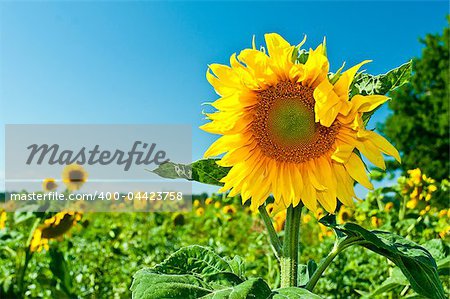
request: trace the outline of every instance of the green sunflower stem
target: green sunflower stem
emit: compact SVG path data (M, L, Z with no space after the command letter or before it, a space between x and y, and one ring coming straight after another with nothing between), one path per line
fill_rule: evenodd
M278 260L280 256L282 251L282 246L279 238L277 233L274 228L273 224L269 215L265 207L266 206L261 205L258 209L262 219L267 229L269 236L270 241L273 249Z
M341 239L337 239L334 244L333 248L330 252L321 262L318 267L314 272L312 276L308 282L305 287L308 290L312 292L318 281L322 276L325 271L333 261L335 257L339 255L342 251L351 246L359 244L361 245L367 242L359 237L349 237Z
M286 219L284 240L283 245L282 252L280 260L281 266L281 287L296 287L298 284L298 271L299 249L300 221L302 206L304 205L300 204L295 207L291 206L288 207Z

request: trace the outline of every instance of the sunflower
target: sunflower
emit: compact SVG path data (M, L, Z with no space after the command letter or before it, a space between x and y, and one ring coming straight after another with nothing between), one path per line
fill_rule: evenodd
M66 185L69 190L74 191L79 190L86 181L88 176L87 172L85 170L81 165L75 164L70 164L64 168L62 175L62 179L63 181Z
M44 249L49 250L49 241L53 239L59 239L71 229L81 218L81 214L76 212L60 212L50 218L45 220L43 224L37 227L34 232L30 245L30 251L35 252Z
M309 214L307 214L303 216L302 219L303 223L305 223L305 224L310 222L312 220L312 216Z
M388 202L384 207L384 211L388 212L392 210L393 207L394 209L394 203L392 202Z
M338 198L344 205L351 206L355 197L353 186L355 180L369 189L373 188L359 154L363 154L376 166L385 169L383 154L392 155L400 162L399 153L387 140L370 130L366 130L362 115L374 110L389 99L383 95L356 95L349 99L349 88L360 66L370 61L365 61L329 79L329 64L324 43L309 51L306 60L301 62L296 55L304 41L297 46L292 46L279 35L273 33L265 35L267 50L245 49L238 55L233 54L230 59L230 66L211 64L206 76L220 98L211 104L217 111L206 115L210 122L200 127L207 132L222 135L204 154L205 158L224 155L217 163L224 167L231 167L230 172L220 181L225 184L219 192L230 190L230 198L240 193L244 204L249 199L254 210L263 203L269 195L273 193L276 210L285 209L291 205L296 206L301 202L310 210L315 211L320 205L331 214L335 211Z
M225 214L235 214L237 210L236 209L234 206L230 205L227 205L222 208L222 212Z
M337 218L338 222L342 224L343 223L347 222L352 216L353 215L353 211L342 205L338 213Z
M273 217L273 222L274 228L276 232L280 232L284 229L286 221L286 217L287 215L286 210L283 210L279 212Z
M199 207L195 210L195 214L198 216L203 216L205 212L205 209L203 207Z
M372 216L371 219L371 223L373 227L377 228L381 226L382 224L382 220L379 218L375 216Z
M213 199L211 198L207 198L205 201L205 205L209 205L213 203Z
M42 186L44 191L46 192L50 192L54 190L58 187L54 178L46 178L43 182Z
M444 210L439 211L438 216L439 218L443 218L447 216L448 212L448 210L446 209L442 209Z

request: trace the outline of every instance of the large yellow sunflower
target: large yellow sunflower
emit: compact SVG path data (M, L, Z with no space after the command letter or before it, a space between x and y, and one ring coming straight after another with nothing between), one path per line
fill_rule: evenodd
M274 195L276 211L292 205L296 206L301 202L313 212L321 205L331 214L335 211L338 199L345 205L352 205L355 197L353 186L355 180L367 188L372 188L359 153L365 155L372 163L381 168L385 168L383 153L400 160L397 150L385 139L374 132L366 129L362 117L363 113L370 112L389 99L384 95L357 95L349 99L349 89L356 73L365 61L330 79L329 74L329 65L324 44L309 50L306 62L298 64L295 54L304 42L297 46L292 46L279 35L274 33L265 35L267 50L245 49L238 55L233 54L230 59L230 66L211 64L206 77L220 97L211 105L219 111L206 115L212 121L200 127L205 131L222 135L205 153L205 157L224 155L218 164L225 167L232 167L227 176L222 179L224 186L219 192L231 190L229 196L241 195L243 203L250 199L253 210L263 203L270 194Z

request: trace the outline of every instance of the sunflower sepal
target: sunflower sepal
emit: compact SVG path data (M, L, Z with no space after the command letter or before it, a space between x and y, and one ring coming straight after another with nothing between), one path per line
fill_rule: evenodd
M335 245L334 251L341 251L348 247L355 245L359 245L376 253L384 256L394 263L398 267L408 280L413 290L423 296L434 299L441 299L446 298L442 284L438 274L436 262L427 249L412 241L395 234L389 232L377 230L370 231L354 223L348 222L342 225L337 225L334 217L329 215L321 218L320 223L346 235L345 237L337 241ZM344 247L339 245L345 244Z

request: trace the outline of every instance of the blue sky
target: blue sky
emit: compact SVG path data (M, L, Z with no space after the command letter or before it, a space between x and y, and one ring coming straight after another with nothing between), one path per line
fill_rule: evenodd
M225 2L4 2L0 3L0 91L2 123L86 123L117 124L165 123L190 124L193 128L193 159L198 159L215 137L196 128L204 123L201 103L214 100L216 95L205 79L207 65L214 62L227 63L231 54L251 45L252 36L256 35L257 44L263 44L263 33L278 32L292 43L300 43L305 33L308 37L306 47L314 47L327 36L328 54L334 71L345 61L348 67L368 58L374 61L366 67L367 71L375 74L384 72L407 61L412 57L420 55L422 49L417 39L428 33L440 33L446 24L448 1L407 2L403 1L355 2ZM4 169L4 134L2 130L0 168ZM375 115L375 121L382 121L388 112L383 109ZM194 191L207 190L202 186L196 185Z

